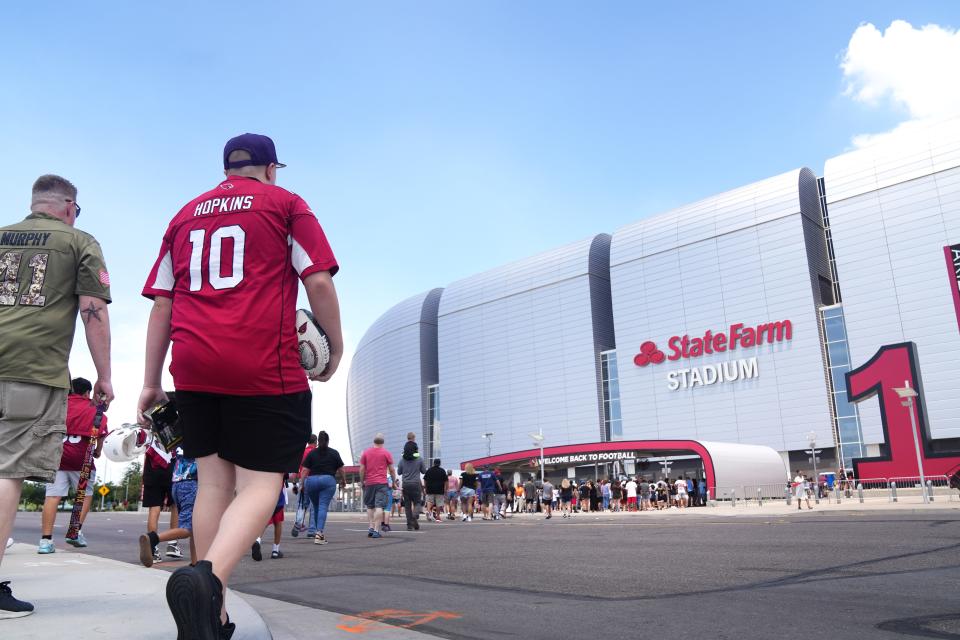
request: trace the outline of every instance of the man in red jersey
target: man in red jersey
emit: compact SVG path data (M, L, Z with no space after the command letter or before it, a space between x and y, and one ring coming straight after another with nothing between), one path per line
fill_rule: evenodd
M168 226L158 257L142 293L155 301L148 324L144 386L138 406L141 412L165 398L160 386L164 358L172 341L171 371L176 389L185 456L197 458L198 488L193 520L198 566L178 569L167 583L167 599L181 637L214 640L231 636L234 628L223 608L223 593L231 572L272 515L283 473L297 467L311 431L309 382L299 363L295 318L298 278L303 282L311 310L330 340L331 356L328 366L316 379L325 382L336 372L343 350L338 301L332 278L339 268L319 222L302 198L275 185L279 164L272 139L249 133L230 139L224 149L225 180L183 207Z

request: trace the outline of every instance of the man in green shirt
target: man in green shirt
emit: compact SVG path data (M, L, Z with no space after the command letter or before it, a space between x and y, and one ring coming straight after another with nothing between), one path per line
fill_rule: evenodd
M31 214L20 222L0 229L0 540L6 540L12 529L24 479L52 483L59 465L66 428L66 401L70 382L67 364L79 309L84 324L86 339L98 377L93 389L93 399L109 405L114 396L111 383L109 318L106 305L110 302L109 277L98 242L90 235L73 228L80 209L76 202L77 190L71 182L58 176L44 175L37 179L32 188ZM0 582L0 619L26 616L34 610L32 605L14 598L8 582ZM0 547L0 562L5 549Z

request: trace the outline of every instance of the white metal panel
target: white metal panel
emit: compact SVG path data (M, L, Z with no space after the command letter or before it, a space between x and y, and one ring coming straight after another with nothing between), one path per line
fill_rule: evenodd
M960 242L960 118L930 127L917 134L827 160L824 177L853 367L864 364L882 345L909 340L917 343L931 434L934 438L960 438L960 387L955 374L960 355L960 338L943 247ZM876 400L859 404L865 442L876 443L884 441Z

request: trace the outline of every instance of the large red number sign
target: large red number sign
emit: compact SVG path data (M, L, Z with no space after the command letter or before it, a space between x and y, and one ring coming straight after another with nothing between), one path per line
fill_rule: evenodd
M914 403L919 441L925 476L946 475L960 465L960 456L956 452L935 453L927 426L924 397L915 342L885 345L864 365L846 374L847 393L851 402L862 402L876 395L879 399L883 432L887 447L884 455L873 458L860 458L853 461L856 478L916 477L919 473L910 413L894 389L909 386L919 394Z

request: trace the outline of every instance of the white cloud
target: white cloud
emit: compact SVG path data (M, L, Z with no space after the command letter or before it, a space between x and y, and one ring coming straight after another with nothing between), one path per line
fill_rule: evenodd
M845 94L858 102L874 107L888 106L905 111L909 118L891 131L857 136L852 140L855 146L860 147L894 136L911 135L927 121L942 119L960 113L960 83L956 80L960 65L960 31L932 24L917 28L902 20L895 20L882 32L872 24L864 24L858 27L852 35L840 66L846 81Z

